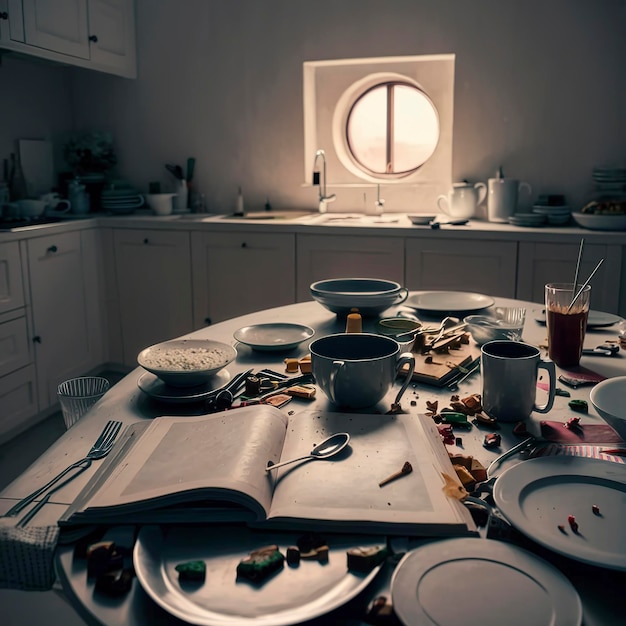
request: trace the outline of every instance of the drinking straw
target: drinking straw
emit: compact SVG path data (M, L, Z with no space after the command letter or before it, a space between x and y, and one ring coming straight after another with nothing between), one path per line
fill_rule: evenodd
M572 294L573 298L576 292L578 276L579 276L579 272L582 255L584 243L584 238L581 238L580 246L578 256L573 284Z
M602 264L605 259L601 259L590 275L573 298L571 302L568 307L567 312L569 312L572 307L574 303L583 291Z

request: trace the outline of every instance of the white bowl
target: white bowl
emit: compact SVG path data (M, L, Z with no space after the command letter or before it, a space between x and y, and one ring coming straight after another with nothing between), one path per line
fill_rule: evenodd
M413 225L429 225L438 216L433 215L409 214L407 216Z
M178 194L172 193L160 193L156 194L146 194L145 198L150 208L158 215L170 215L173 211L173 198Z
M572 212L572 217L578 225L584 228L595 230L626 230L626 215L607 215L586 213L576 212Z
M376 316L386 309L405 300L408 296L408 290L396 282L382 279L358 278L341 278L318 281L310 285L310 292L312 297L326 308L340 315L347 315L352 308L357 308L362 316Z
M145 369L159 377L165 384L177 387L190 387L205 384L214 375L235 359L237 352L232 346L218 341L206 340L181 339L164 342L148 347L141 351L137 358L138 363Z
M626 403L623 402L626 395L626 376L619 376L604 380L593 387L590 393L590 399L593 406L600 416L626 441Z

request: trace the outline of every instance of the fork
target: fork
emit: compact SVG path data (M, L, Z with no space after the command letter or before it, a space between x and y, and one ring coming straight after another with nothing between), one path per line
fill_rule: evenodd
M109 420L100 435L94 443L85 457L71 464L47 483L21 500L5 513L3 517L10 517L16 515L37 498L50 489L71 471L74 469L80 468L81 469L49 493L46 502L50 495L72 480L89 467L94 460L104 458L111 450L122 425L121 421ZM20 524L25 523L23 519Z

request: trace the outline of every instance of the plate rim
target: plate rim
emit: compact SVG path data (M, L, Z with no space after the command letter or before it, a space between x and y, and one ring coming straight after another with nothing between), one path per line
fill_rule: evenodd
M285 322L271 322L267 323L253 324L245 326L239 328L233 332L234 339L239 342L252 348L264 350L273 350L286 349L297 346L311 338L315 335L315 330L307 325L297 323ZM257 329L261 327L290 327L294 330L301 330L306 336L299 339L281 343L274 343L270 344L266 343L251 342L241 338L241 332L253 328Z
M440 565L453 559L442 554L447 546L458 547L460 552L465 551L469 558L484 559L486 550L491 560L511 565L511 558L517 558L527 565L536 566L531 574L539 575L533 580L545 589L546 580L561 585L557 590L559 597L570 595L570 602L562 603L558 602L559 598L552 604L554 613L565 605L564 613L559 621L554 623L564 625L581 624L583 616L582 603L579 593L568 578L556 567L544 559L516 545L483 538L458 537L430 542L406 553L396 567L392 575L390 586L393 606L400 620L406 625L415 623L413 613L408 614L410 621L406 621L404 598L398 595L398 584L402 581L401 577L408 574L408 580L419 581L416 577L422 568L426 574L441 557ZM428 619L428 614L419 615L420 621L425 617L424 626L435 624ZM414 562L419 571L409 571ZM476 557L470 557L473 552ZM415 601L414 606L419 606Z
M169 614L199 626L213 626L220 624L227 626L243 625L278 626L287 626L327 614L331 611L342 606L364 590L372 581L382 568L383 564L379 564L362 577L346 569L346 576L350 575L360 581L346 596L334 601L327 607L319 607L319 597L316 601L318 605L312 609L309 615L303 616L301 612L304 605L299 605L289 613L284 614L282 619L274 619L282 613L275 613L268 616L248 617L224 615L216 618L216 614L203 618L190 615L183 610L177 611L172 609L163 597L152 588L146 579L143 564L137 564L148 533L158 533L158 541L162 542L164 536L162 527L154 525L140 527L133 551L133 562L139 582L142 588L151 599ZM164 580L164 585L169 587L168 582ZM276 531L279 535L282 531ZM268 621L271 617L272 621Z
M404 305L421 311L444 312L459 312L480 310L491 307L495 302L494 298L485 294L481 294L476 292L470 292L450 290L429 290L412 294L405 300ZM457 307L453 308L447 307L435 307L431 305L426 307L414 304L410 301L421 296L434 294L460 294L464 296L481 296L487 304L480 306L473 306L461 308Z
M171 404L187 404L195 402L200 402L210 395L217 387L207 388L201 392L191 395L189 394L177 396L166 396L155 393L149 390L147 386L147 382L151 383L157 381L166 387L168 387L158 376L146 370L141 375L137 381L137 387L145 394L152 399ZM228 375L227 381L223 381L225 385L232 378L226 367L217 372L214 376L219 376L223 373ZM186 390L194 389L197 387L173 387L169 386L173 389ZM152 378L156 379L156 381L145 381Z
M523 482L523 489L526 494L533 482L544 482L547 477L554 479L567 475L583 476L589 480L603 478L623 485L626 492L626 466L599 459L576 456L546 456L523 461L507 469L499 476L494 484L493 495L497 508L514 527L537 543L554 552L583 563L613 570L626 571L626 549L618 559L613 552L614 558L602 561L589 555L589 545L569 542L573 549L567 550L562 548L559 542L566 535L557 534L555 525L550 535L533 533L532 535L523 529L525 516L523 510L519 504L519 499L510 498L510 494L522 491L516 488L517 483ZM530 480L520 480L518 474L530 474ZM625 478L623 482L616 479L619 473ZM588 466L581 469L576 469L580 466ZM509 493L508 499L503 493ZM578 546L583 550L575 550Z

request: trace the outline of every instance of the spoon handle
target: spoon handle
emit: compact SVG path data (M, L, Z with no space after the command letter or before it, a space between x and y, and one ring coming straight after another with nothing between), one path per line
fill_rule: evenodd
M275 469L283 466L289 464L299 461L316 458L311 454L305 456L284 461L273 465L269 465L265 468L268 472Z

